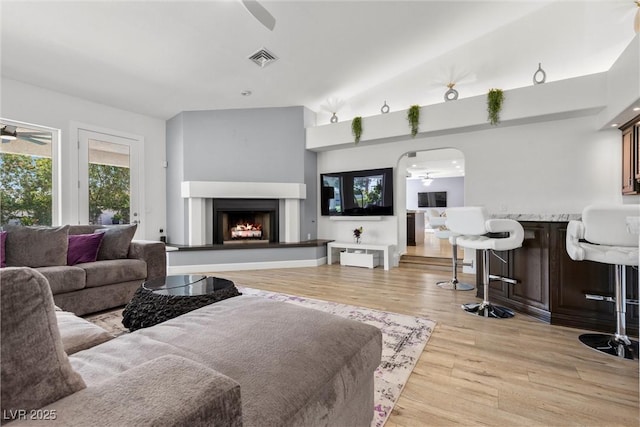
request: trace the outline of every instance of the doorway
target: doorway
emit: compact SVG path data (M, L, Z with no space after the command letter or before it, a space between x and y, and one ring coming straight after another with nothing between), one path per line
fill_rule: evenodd
M460 150L447 148L409 153L406 164L406 199L407 221L407 255L436 258L452 258L452 249L448 239L442 237L442 233L437 233L444 225L444 212L448 207L464 206L464 186L465 164L464 154ZM462 257L461 250L458 256Z
M140 152L142 148L142 140L134 137L125 136L85 129L78 129L79 164L79 210L78 215L80 224L108 225L113 224L141 224L142 216L140 180ZM135 238L144 238L142 227L138 227Z

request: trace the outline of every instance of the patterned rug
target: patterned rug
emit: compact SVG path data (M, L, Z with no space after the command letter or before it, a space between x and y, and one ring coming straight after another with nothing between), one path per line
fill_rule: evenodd
M382 427L388 418L421 354L424 349L436 323L429 319L318 300L238 286L239 291L247 295L252 295L290 303L326 312L343 317L359 321L378 327L382 332L383 341L382 356L382 361L375 373L374 385L375 389L375 412L371 427ZM121 324L122 316L122 309L87 317L92 322L117 335L128 332Z

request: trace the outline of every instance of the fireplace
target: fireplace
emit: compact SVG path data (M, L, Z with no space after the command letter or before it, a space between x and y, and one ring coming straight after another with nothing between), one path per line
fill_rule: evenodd
M279 200L275 199L213 199L213 244L243 244L266 243L275 243L279 241L278 223Z

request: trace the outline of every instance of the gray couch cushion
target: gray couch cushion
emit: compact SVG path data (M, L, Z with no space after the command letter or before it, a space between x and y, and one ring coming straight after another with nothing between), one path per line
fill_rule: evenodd
M40 267L37 270L46 277L49 283L51 290L54 295L73 291L83 289L86 283L86 276L85 271L81 268L73 266L53 266L49 267Z
M70 361L90 387L131 368L164 354L174 354L202 363L238 382L241 386L243 422L245 426L262 425L293 425L295 421L324 420L324 424L330 425L351 398L360 392L362 387L370 387L374 370L380 364L381 350L381 331L375 327L311 309L249 296L239 296L204 307L150 328L140 330L71 356ZM364 409L372 417L374 409L369 407Z
M21 266L34 267L67 265L68 229L68 225L56 228L40 227L7 227L8 234L6 240L5 246L6 252L6 266Z
M82 350L90 348L114 338L114 335L108 332L102 328L86 320L66 311L56 310L56 318L65 352L70 355Z
M137 229L137 224L132 225L108 227L103 229L96 230L95 233L105 233L104 237L98 253L98 260L110 260L127 258L129 250L129 246Z
M7 414L11 411L38 409L86 387L83 380L72 368L64 351L56 319L52 295L46 279L36 270L28 268L6 268L0 270L0 292L1 342L1 406L2 414Z
M76 291L59 294L54 295L54 300L57 305L65 310L80 316L126 305L131 300L134 293L142 285L140 280L135 281L124 282L102 286L86 288Z
M86 276L86 287L94 287L123 282L138 280L142 283L146 277L147 271L146 262L136 259L119 259L117 260L108 260L79 264L75 266L84 269Z
M90 234L94 233L95 231L100 229L104 229L105 227L101 225L70 225L69 228L69 235Z
M87 427L91 426L118 427L242 427L241 400L241 388L235 381L204 365L178 356L166 355L149 361L110 379L97 386L85 389L43 408L45 413L55 413L55 420L47 419L17 421L13 422L12 427L24 426L31 427Z

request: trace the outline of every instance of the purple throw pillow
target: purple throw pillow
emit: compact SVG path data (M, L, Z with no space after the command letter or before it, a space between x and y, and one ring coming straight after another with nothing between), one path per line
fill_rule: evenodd
M67 256L67 264L69 266L81 263L93 262L97 261L97 257L104 234L100 233L95 234L89 234L69 235L68 240L69 242Z
M7 235L7 231L0 231L0 268L2 268L6 267L6 266L5 243Z

